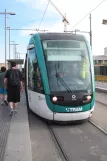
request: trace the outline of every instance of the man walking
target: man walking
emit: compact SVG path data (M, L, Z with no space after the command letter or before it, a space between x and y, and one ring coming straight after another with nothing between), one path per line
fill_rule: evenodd
M11 69L7 70L6 74L5 75L4 83L5 87L7 90L8 101L10 106L10 115L14 114L13 113L13 112L17 113L17 109L16 111L17 107L19 101L20 103L20 90L23 90L22 81L22 76L20 71L18 70L15 62L12 62L11 65Z

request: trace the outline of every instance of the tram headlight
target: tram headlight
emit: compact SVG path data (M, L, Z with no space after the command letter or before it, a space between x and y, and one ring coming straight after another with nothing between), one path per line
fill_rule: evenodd
M59 99L55 96L53 98L52 96L52 101L55 102Z
M87 98L87 100L91 100L91 96L89 95L85 98Z
M83 103L87 103L90 102L90 101L92 97L91 95L88 95L83 98Z
M64 101L64 97L62 96L51 96L51 98L52 102L56 103L57 102L63 102Z

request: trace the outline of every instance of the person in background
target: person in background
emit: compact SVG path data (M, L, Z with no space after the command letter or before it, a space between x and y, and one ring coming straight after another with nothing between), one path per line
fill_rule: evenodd
M11 65L11 69L7 70L6 74L5 75L4 84L7 89L8 100L10 108L10 115L14 114L13 113L13 112L16 113L17 113L17 110L18 102L20 102L20 91L23 91L22 80L22 76L21 72L17 69L17 66L15 62L12 62Z
M4 66L2 68L1 66L0 79L0 97L1 105L4 105L4 102L6 106L8 106L7 97L7 92L5 88L4 87L4 80L6 69Z

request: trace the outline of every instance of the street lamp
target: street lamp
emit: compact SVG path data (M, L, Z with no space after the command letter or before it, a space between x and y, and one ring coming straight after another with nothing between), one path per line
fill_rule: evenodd
M9 31L9 60L10 58L10 27L7 27L7 28Z
M16 53L17 53L16 49L16 45L20 45L18 44L16 44L15 41L10 41L14 43L9 45L14 45L13 52L13 59L15 54L15 60L16 58ZM15 49L15 50L14 51L14 49Z
M17 54L16 45L20 45L18 44L14 44L15 46L15 60L17 58Z
M13 47L13 57L14 59L14 55L15 49L14 51L14 46ZM16 44L15 43L15 41L10 41L14 44L9 44L12 45Z
M20 28L10 28L10 27L7 27L7 30L9 30L9 59L10 59L10 45L14 45L14 44L10 44L10 32L11 30L26 30L26 31L36 31L38 32L41 31L41 32L45 32L49 30L39 30L35 28L34 29L30 29L30 28L23 28L23 29ZM35 34L32 33L30 34L31 36ZM11 42L15 43L14 41L11 41ZM11 14L14 15L14 13ZM14 51L13 51L13 54L14 54ZM17 43L16 45L18 45ZM16 48L16 47L15 47ZM14 49L13 49L14 50ZM16 55L16 54L15 55Z
M19 52L15 53L17 54L17 59L20 59L20 53Z
M21 58L20 55L24 55L25 58L25 53L21 53L17 52L17 59L19 54L19 60Z
M5 8L5 12L0 12L0 14L4 14L5 16L5 67L6 65L6 61L7 57L6 52L6 15L15 15L15 13L11 12L6 12L6 10Z

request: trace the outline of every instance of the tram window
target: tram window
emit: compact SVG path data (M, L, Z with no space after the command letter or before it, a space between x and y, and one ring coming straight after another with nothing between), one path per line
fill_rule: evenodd
M47 69L47 72L49 80L50 91L65 91L65 88L61 82L57 79L56 74L57 74L64 80L65 84L67 84L72 91L74 90L78 91L85 90L91 90L91 81L90 62L88 52L85 42L80 41L68 40L44 40L43 43L44 52Z
M39 68L36 55L36 51L34 47L33 49L29 50L28 51L28 85L29 89L39 93L44 93L42 82L42 81Z

